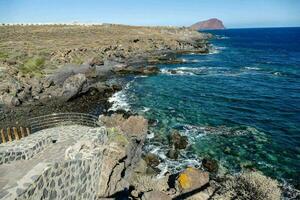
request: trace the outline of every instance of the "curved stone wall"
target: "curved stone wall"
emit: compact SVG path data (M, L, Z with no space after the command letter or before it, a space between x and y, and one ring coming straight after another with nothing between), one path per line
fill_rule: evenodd
M107 141L107 133L105 128L101 127L92 129L87 127L73 126L45 130L25 138L17 143L0 147L0 153L8 155L8 163L0 165L0 171L2 167L13 165L19 162L26 164L26 159L32 163L38 163L32 167L22 178L17 180L15 184L7 185L0 189L0 199L10 200L12 199L23 200L33 199L31 200L42 199L96 199L99 188L99 180L101 175L101 171L104 147ZM34 152L30 145L21 147L25 140L32 140L32 144L39 143L37 138L42 139L41 147L45 147L45 151L38 152ZM33 156L31 160L29 156L21 157L21 160L13 159L17 153L13 151L19 148ZM52 149L58 151L52 153L57 154L57 158L50 154ZM6 153L10 149L12 153ZM67 147L66 144L72 144ZM68 129L73 130L68 132ZM56 145L52 142L55 141ZM49 152L49 158L47 157Z

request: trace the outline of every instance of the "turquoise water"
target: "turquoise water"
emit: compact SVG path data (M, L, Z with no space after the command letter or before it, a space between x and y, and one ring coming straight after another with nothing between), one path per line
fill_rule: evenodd
M188 165L194 165L199 166L202 158L206 156L216 159L224 166L224 170L237 172L244 168L254 168L262 171L267 175L299 185L300 167L300 34L300 28L278 28L276 29L235 29L211 32L218 37L210 42L215 46L211 54L203 55L192 54L188 55L178 55L178 58L184 60L183 64L175 64L159 65L162 71L158 76L134 77L124 90L113 97L117 106L130 109L143 115L150 119L157 119L158 123L150 128L156 137L149 139L145 150L158 154L164 162L159 166L163 170L177 171ZM165 156L168 148L166 136L174 129L189 137L190 146L183 152L178 160L169 159ZM172 74L169 70L174 70L177 74Z

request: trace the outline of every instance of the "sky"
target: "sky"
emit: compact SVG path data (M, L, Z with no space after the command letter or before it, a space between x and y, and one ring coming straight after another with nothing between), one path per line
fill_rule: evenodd
M222 20L227 28L267 27L283 27L300 26L300 0L0 0L0 23L71 23L75 21L82 23L112 23L134 25L159 25L188 26L194 23L211 18L218 18Z

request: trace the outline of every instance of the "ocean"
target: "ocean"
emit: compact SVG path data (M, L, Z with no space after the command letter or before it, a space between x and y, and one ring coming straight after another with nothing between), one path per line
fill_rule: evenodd
M159 166L163 174L167 170L177 172L189 165L200 167L202 158L207 157L218 160L221 166L221 171L238 172L244 169L256 169L261 171L265 174L281 181L290 183L299 188L300 182L300 28L260 28L258 29L233 29L209 31L217 37L210 41L212 45L212 52L204 55L197 54L177 55L178 59L182 59L183 63L179 64L160 64L161 73L153 76L142 76L132 77L123 90L115 94L110 100L114 102L113 109L122 108L136 112L151 120L156 119L157 121L150 129L154 136L148 139L144 151L155 153L161 158L162 162ZM174 129L189 137L189 147L180 153L178 160L172 160L166 156L169 147L167 137Z

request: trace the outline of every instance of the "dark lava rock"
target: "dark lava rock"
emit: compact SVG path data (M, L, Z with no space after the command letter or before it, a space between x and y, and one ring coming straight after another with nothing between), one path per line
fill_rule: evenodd
M148 119L148 122L149 126L157 126L158 122L158 120L156 119Z
M218 162L216 160L208 158L204 158L202 161L202 164L205 169L210 172L217 172L218 170Z
M144 68L143 69L142 74L149 75L153 74L157 74L159 72L159 68L156 66L148 66Z
M167 156L168 157L171 159L176 159L174 160L178 159L179 154L178 150L174 149L176 148L172 148L168 151Z
M123 66L125 67L121 67L114 69L114 71L115 73L121 75L129 74L140 75L148 75L157 74L159 72L159 68L155 66L146 66L148 67L142 66L138 67L132 66Z
M177 74L176 70L170 70L170 73L173 74Z
M174 144L175 149L184 149L186 148L188 144L188 140L187 136L181 136L179 132L175 131L171 134L170 138L170 142L173 146Z
M117 85L116 84L112 85L112 88L114 92L122 90L122 86L121 85Z
M160 161L157 155L151 153L147 153L149 154L145 155L144 159L148 166L153 167L153 168L159 165Z

